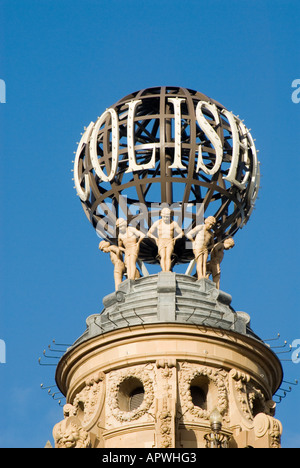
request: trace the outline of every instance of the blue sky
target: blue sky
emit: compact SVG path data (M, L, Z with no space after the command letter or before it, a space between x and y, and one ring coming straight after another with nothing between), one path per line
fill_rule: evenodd
M235 236L236 247L227 254L223 264L221 288L233 296L233 308L249 313L253 330L265 340L281 335L278 340L269 344L280 346L300 338L299 289L299 218L298 193L300 133L300 105L292 102L292 81L300 78L300 40L299 27L300 5L298 0L247 1L157 0L146 1L58 0L0 0L0 78L6 82L6 103L0 103L1 235L0 251L1 299L0 339L6 342L6 364L0 364L0 447L43 447L52 436L52 426L62 418L62 408L39 384L53 385L55 367L38 365L38 359L51 342L70 344L84 332L86 316L102 311L102 297L113 290L112 268L107 257L98 251L99 240L84 214L73 187L71 161L84 126L125 95L142 88L167 85L191 88L210 96L244 119L258 145L262 174L261 189L255 211L248 225ZM283 424L283 447L300 447L300 384L278 404L276 416ZM291 363L291 353L280 354L287 381L300 380L300 364ZM53 362L43 358L42 363Z

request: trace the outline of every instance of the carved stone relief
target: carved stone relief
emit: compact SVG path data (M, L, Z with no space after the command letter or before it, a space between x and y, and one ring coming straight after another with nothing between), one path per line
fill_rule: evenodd
M103 407L105 394L105 375L103 372L99 372L93 376L85 381L85 385L83 389L77 394L73 402L73 406L74 406L76 410L76 414L79 418L81 420L82 426L89 429L97 422L101 408Z
M55 448L91 448L91 441L89 433L83 428L79 419L76 415L76 408L70 404L64 405L64 419L55 425L53 429L53 436L55 444Z
M228 410L228 392L226 386L226 380L227 374L225 371L204 366L190 365L185 363L181 365L180 378L180 392L182 411L183 415L187 412L195 419L203 419L208 420L213 407L217 407L221 415L225 416ZM205 377L208 384L208 394L211 401L206 409L196 406L193 402L191 391L191 385L198 377Z
M282 431L282 426L281 422L274 418L270 416L263 413L259 413L254 419L254 432L257 439L261 439L267 436L268 438L268 446L271 448L280 448L280 443Z
M170 448L175 447L176 441L176 421L177 399L177 382L176 359L161 359L156 361L156 379L158 391L156 397L156 422L155 426L156 440L156 448Z
M232 369L229 374L229 384L230 392L232 395L232 404L234 403L238 409L243 419L246 428L249 428L253 426L253 420L258 413L264 413L273 416L275 412L275 408L276 404L271 400L266 400L266 399L262 391L251 381L250 376L235 369Z
M78 393L74 399L73 404L66 404L64 407L64 419L53 427L53 436L55 443L55 448L90 448L92 444L89 431L98 421L104 401L105 393L105 373L99 372L84 382L85 385L82 390Z
M146 365L141 367L131 368L124 370L116 371L112 372L109 376L107 396L107 401L110 412L114 419L120 422L129 422L137 420L149 412L149 410L153 403L154 399L154 393L153 378L150 374L149 370ZM124 392L123 389L127 387L129 390L136 381L142 386L144 391L144 397L142 403L136 408L130 411L122 404L122 400Z

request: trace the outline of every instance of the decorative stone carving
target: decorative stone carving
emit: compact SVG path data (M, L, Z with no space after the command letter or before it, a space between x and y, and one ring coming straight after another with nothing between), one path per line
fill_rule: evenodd
M268 440L267 443L270 448L280 448L280 444L282 431L282 425L280 421L270 416L263 413L259 413L254 419L254 431L256 438L261 439L267 436Z
M235 402L241 414L248 422L247 427L251 427L256 410L258 405L262 413L273 416L275 412L275 402L267 400L266 399L261 389L257 388L251 380L249 375L241 372L235 369L232 369L229 374L231 381L230 388L233 395L232 403ZM256 408L254 407L256 402Z
M156 361L156 365L157 369L161 369L162 376L165 378L170 378L168 377L172 376L172 369L176 367L176 359L169 358L171 359L160 359Z
M95 422L96 422L100 407L102 407L101 401L102 399L104 404L105 384L104 386L105 374L102 372L98 372L97 374L89 379L85 381L85 386L76 396L73 402L73 406L76 411L76 415L80 418L83 428L89 427Z
M76 412L76 408L70 404L64 405L64 417L65 419L55 425L53 429L53 436L55 444L55 448L91 448L91 443L90 436L88 432L84 430L78 417L75 416Z
M157 448L173 448L174 446L175 432L174 415L175 417L174 406L167 396L165 396L157 400L156 411L156 444Z
M156 377L158 391L156 401L156 423L155 427L156 437L156 448L171 448L176 446L176 430L177 392L176 359L168 358L170 359L160 359L156 361L157 372Z
M140 418L148 412L154 400L154 391L153 382L148 372L143 368L132 368L125 370L112 372L109 377L109 383L107 395L108 404L112 414L115 419L121 422L129 422L134 421ZM120 408L120 389L123 384L130 383L130 379L137 379L143 385L144 393L144 398L142 404L137 408L131 411L127 411Z
M229 374L231 378L233 383L232 388L232 392L238 407L240 411L246 420L251 421L253 418L251 410L250 403L248 398L247 385L250 381L250 376L235 369L232 369Z
M227 374L224 370L207 367L197 367L184 364L181 367L181 375L180 390L182 409L183 414L187 411L196 418L209 420L211 410L216 407L222 416L225 416L228 410L228 394L226 386L226 382ZM210 393L211 395L212 385L216 387L215 401L211 404L211 408L204 409L194 405L191 393L191 384L196 378L203 376L207 378L209 385L208 393Z

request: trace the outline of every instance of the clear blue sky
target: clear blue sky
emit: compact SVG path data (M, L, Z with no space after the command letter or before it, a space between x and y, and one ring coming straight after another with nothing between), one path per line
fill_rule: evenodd
M54 384L54 367L39 367L38 358L54 338L57 343L71 343L84 332L86 316L102 311L102 297L113 290L112 268L107 256L98 251L98 238L86 218L73 188L71 161L84 126L125 95L142 88L165 85L188 87L208 95L242 117L256 139L263 176L257 207L248 225L235 236L236 247L228 253L223 264L222 289L233 296L233 308L249 313L253 330L264 339L281 336L274 346L300 339L299 286L299 191L300 105L292 102L292 81L300 78L299 0L263 1L141 0L0 0L0 78L6 81L6 104L0 104L1 231L1 307L0 338L6 342L7 362L0 365L0 447L43 447L52 436L53 425L63 418L62 407L39 386ZM283 447L300 447L300 384L279 403L276 415L283 424ZM300 364L283 362L286 381L300 380ZM290 359L291 354L281 354L281 359Z

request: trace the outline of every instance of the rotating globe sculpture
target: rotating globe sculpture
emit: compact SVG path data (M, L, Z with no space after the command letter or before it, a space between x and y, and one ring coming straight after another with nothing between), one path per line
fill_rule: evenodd
M75 187L85 213L98 235L109 245L119 246L118 219L125 219L128 225L142 234L136 260L151 264L159 263L161 256L157 244L147 234L160 217L163 207L171 210L172 218L182 230L183 235L174 240L174 248L172 252L172 269L175 264L191 262L195 256L189 238L189 233L198 226L203 226L207 218L214 219L211 229L213 241L208 250L214 245L234 236L249 220L256 200L260 181L260 172L254 140L243 121L219 103L199 92L181 87L155 87L134 92L123 98L102 113L97 119L86 127L78 146L74 163L74 173Z

